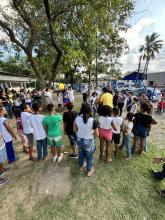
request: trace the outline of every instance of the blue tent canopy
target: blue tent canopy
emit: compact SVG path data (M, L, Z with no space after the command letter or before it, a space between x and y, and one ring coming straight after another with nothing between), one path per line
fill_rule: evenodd
M138 80L136 81L141 80L146 80L147 79L147 75L139 72L134 71L136 72L133 72L121 79L124 80Z

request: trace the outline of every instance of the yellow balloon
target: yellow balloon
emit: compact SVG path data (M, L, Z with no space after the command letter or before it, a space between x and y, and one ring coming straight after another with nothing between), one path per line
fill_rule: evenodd
M58 84L59 90L64 90L65 87L63 83L60 83Z

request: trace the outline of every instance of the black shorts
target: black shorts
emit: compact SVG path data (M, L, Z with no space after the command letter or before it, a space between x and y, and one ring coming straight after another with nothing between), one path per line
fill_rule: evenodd
M112 142L114 141L115 144L120 144L120 134L117 134L113 133Z

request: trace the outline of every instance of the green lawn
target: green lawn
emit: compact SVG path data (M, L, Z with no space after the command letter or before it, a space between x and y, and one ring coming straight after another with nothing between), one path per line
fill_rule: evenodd
M153 146L150 146L148 154L141 157L137 155L130 161L125 161L124 158L125 151L121 152L119 159L113 158L112 164L106 164L98 159L99 148L97 143L97 151L94 157L95 174L91 177L86 177L85 173L80 172L76 160L71 160L66 157L59 166L63 167L67 166L71 167L71 180L72 186L70 194L65 199L57 200L50 196L46 196L39 199L33 205L33 200L36 201L36 194L32 195L40 181L40 174L46 171L52 163L50 160L44 162L40 165L37 163L23 167L15 165L11 178L11 184L0 188L0 206L1 220L13 219L24 220L52 220L50 219L59 220L101 220L123 220L127 219L140 220L161 220L165 219L165 198L163 198L155 191L155 187L165 187L165 181L158 182L153 179L150 173L150 168L159 169L162 164L157 165L153 164L153 156L165 156L165 152L157 149ZM26 196L22 199L20 198L26 191ZM65 138L65 145L68 146L68 142ZM68 147L64 150L69 150ZM31 209L28 208L30 205Z

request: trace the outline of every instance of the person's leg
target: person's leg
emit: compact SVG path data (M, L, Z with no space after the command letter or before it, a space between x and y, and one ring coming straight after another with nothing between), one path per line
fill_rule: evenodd
M104 152L105 142L103 138L100 138L100 159L103 160L103 156Z
M42 140L43 152L43 159L45 159L46 158L48 154L47 145L47 138L46 138Z
M14 162L16 158L15 155L13 147L13 145L12 141L8 142L6 144L6 149L8 160L9 164L10 163Z
M148 146L147 142L147 138L145 138L144 145L144 151L147 152Z
M68 135L69 140L70 140L71 154L68 156L73 157L77 156L76 147L76 139L75 135Z
M85 156L85 151L84 150L79 148L79 155L78 156L80 169L83 169L84 162Z
M4 169L3 164L4 163L0 163L0 173L3 172Z
M141 154L144 153L144 150L145 138L142 138L141 136L140 141L140 152Z
M139 138L138 136L134 136L133 140L132 153L133 155L135 153L137 145Z
M130 159L131 157L131 137L127 135L125 138L125 144L127 151L127 158L125 159Z
M53 157L57 156L57 151L55 146L51 146L51 150L52 154Z
M93 167L93 151L90 152L88 151L83 152L85 153L85 157L87 162L87 171L88 173L92 171Z
M110 156L110 152L111 142L107 140L106 141L106 160L104 161L108 162L111 162L112 160Z
M29 150L29 160L35 160L35 158L33 156L33 148L34 140L33 133L29 134L26 135L26 136L28 140Z
M37 143L37 148L38 158L37 158L39 162L42 158L42 140L38 140Z

